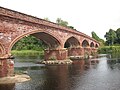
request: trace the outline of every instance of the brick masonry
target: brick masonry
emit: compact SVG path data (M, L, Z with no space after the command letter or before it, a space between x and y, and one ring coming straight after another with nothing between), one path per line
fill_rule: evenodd
M19 40L24 37L28 35L32 35L42 40L48 45L49 49L47 50L45 50L45 60L55 59L59 60L63 60L67 59L69 55L82 55L84 54L84 50L89 51L89 53L91 53L91 50L95 52L96 52L97 48L99 45L99 43L95 40L89 36L81 32L65 27L59 25L52 22L47 21L39 18L28 15L15 11L1 7L0 8L0 58L8 58L11 54L11 50L14 44ZM14 66L8 66L8 60L0 60L1 65L0 68L0 76L7 76L9 72L10 73L11 73L13 69L11 68ZM65 49L65 45L66 43L69 47L69 50ZM86 46L88 48L86 49L81 49L85 47L82 46ZM85 42L87 43L82 43ZM95 47L96 45L97 47ZM84 44L86 45L83 45ZM89 47L89 50L88 49Z

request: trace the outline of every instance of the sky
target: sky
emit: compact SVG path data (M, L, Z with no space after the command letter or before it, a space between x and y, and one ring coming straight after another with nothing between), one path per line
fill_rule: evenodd
M68 22L70 26L74 26L75 29L88 35L91 36L91 32L94 31L100 38L104 39L104 37L105 33L109 31L109 29L111 29L115 30L119 28L120 28L120 0L0 0L0 6L11 9L17 11L34 16L35 16L42 19L46 17L50 19L50 21L55 22L57 18L61 18L63 20Z

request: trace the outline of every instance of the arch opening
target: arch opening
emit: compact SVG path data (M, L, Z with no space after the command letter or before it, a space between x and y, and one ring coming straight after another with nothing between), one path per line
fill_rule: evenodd
M95 46L95 48L98 48L99 47L97 43Z
M92 42L91 41L90 47L94 47L94 43Z
M74 37L71 37L67 39L64 45L64 48L69 48L76 47L80 46L80 44L78 40Z
M42 32L38 32L40 33L31 34L34 36L40 40L41 40L49 46L47 47L51 49L58 48L59 48L60 44L60 42L54 37L49 34Z
M84 47L84 48L89 46L89 44L87 40L84 40L82 43L82 47Z
M37 33L33 33L33 34L27 34L27 35L23 35L15 40L15 41L12 43L11 48L14 49L14 47L15 47L16 43L19 43L20 40L22 40L22 38L26 38L30 36L32 36L32 38L28 39L28 41L25 42L28 43L31 45L31 48L28 48L32 50L32 45L31 45L31 41L32 43L34 42L35 44L42 44L45 45L45 48L44 49L48 48L48 49L55 49L55 48L58 48L60 46L60 42L55 37L47 33L44 32L37 32ZM37 43L37 41L36 42L34 41L35 39L34 38L37 38L40 42ZM27 46L25 44L23 46L21 45L21 47ZM35 37L33 38L33 37Z

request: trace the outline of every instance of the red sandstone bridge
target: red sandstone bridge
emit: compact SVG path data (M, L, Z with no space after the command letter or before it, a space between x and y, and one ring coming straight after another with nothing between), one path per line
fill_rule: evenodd
M51 22L38 18L28 15L18 12L1 7L0 8L0 58L9 58L10 54L11 54L11 50L14 44L19 40L28 35L32 35L39 39L43 41L48 45L49 49L47 50L45 50L45 60L49 60L54 57L57 60L64 60L70 56L77 56L84 55L86 52L90 54L89 55L92 53L96 53L99 46L99 43L95 40L89 36L85 34L75 30L73 30L69 28L61 26L55 23Z

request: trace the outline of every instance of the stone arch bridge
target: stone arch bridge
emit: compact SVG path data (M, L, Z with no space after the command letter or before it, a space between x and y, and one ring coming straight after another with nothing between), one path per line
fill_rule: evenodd
M45 51L45 60L49 60L53 59L60 60L65 60L70 56L79 56L83 55L84 56L86 52L90 55L97 52L97 48L99 47L99 43L97 41L83 33L80 32L66 27L61 26L52 22L51 22L28 15L18 12L1 7L0 8L0 77L6 76L14 72L14 64L9 59L11 55L11 50L13 46L17 41L26 36L31 35L32 35L39 39L43 41L47 44L49 48L46 50Z
M35 17L28 15L15 11L1 7L0 8L0 57L3 58L9 58L10 54L11 54L11 50L13 46L17 41L26 36L31 35L32 35L39 39L43 41L48 45L49 49L47 50L45 50L45 60L49 60L53 57L57 59L58 60L63 60L67 58L69 56L75 56L84 55L85 52L88 52L89 54L98 52L97 51L98 46L99 48L99 43L95 40L89 36L81 32L65 27L59 25L55 23L51 22Z

